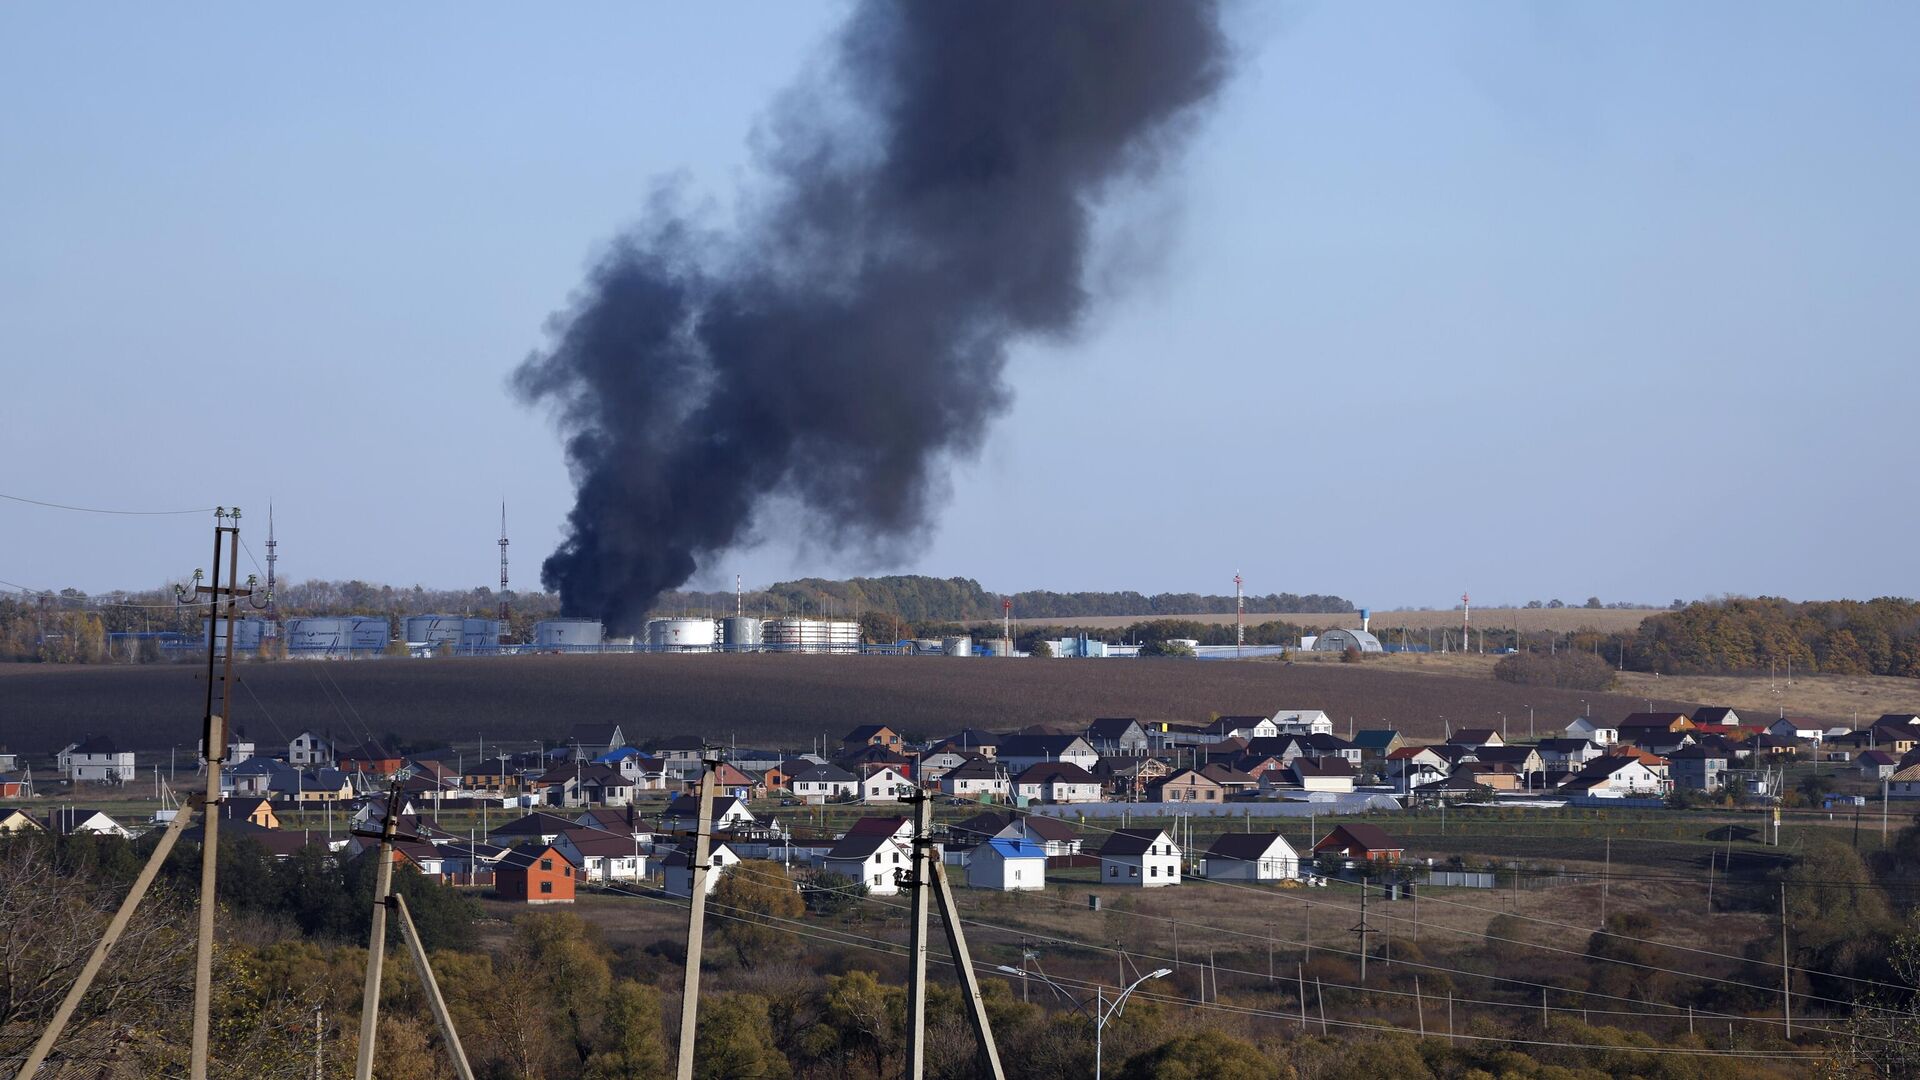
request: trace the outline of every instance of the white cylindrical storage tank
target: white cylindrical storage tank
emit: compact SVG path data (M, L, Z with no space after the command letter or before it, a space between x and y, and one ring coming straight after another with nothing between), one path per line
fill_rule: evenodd
M459 643L459 651L471 654L498 652L502 631L500 622L494 619L478 618L461 619L462 626Z
M236 657L258 652L269 633L270 624L266 619L244 618L233 620L233 644ZM224 617L215 617L204 622L203 643L210 640L215 646L217 655L224 656L228 620Z
M770 620L763 624L763 640L768 651L808 652L858 652L861 644L861 635L858 623L848 620L820 620L789 618Z
M578 619L556 619L542 621L535 624L534 633L535 644L537 648L563 650L597 648L604 642L604 627L598 620Z
M754 617L735 616L722 619L722 642L727 651L758 651L763 643L763 625L761 620Z
M942 651L949 656L973 656L971 636L947 636L942 641Z
M388 620L380 617L362 616L351 616L350 642L351 648L355 653L375 653L384 651L392 641L392 627Z
M987 655L997 657L1009 657L1013 655L1013 642L1009 639L1003 638L991 639L985 643Z
M322 616L287 619L285 637L289 656L296 658L320 658L350 655L352 647L353 626L351 618Z
M670 617L650 620L646 628L646 644L649 649L683 652L712 652L718 641L718 625L713 619L684 617Z
M404 621L404 641L411 646L421 646L438 647L444 644L458 645L464 633L466 620L462 617L446 615L418 615L407 617Z

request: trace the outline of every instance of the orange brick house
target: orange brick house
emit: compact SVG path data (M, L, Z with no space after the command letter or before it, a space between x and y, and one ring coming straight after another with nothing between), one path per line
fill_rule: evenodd
M570 859L551 845L528 845L510 851L495 864L495 888L504 900L534 904L574 903L578 871Z

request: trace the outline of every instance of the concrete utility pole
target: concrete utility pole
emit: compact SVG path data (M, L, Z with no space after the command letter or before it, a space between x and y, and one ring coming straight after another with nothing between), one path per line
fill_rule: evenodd
M686 967L685 971L676 1075L679 1080L692 1080L707 879L711 857L711 830L716 774L719 760L705 756L710 748L703 748L703 775L699 794L694 849L689 861L691 888Z
M376 850L376 868L369 949L364 985L359 1044L356 1061L356 1080L371 1080L373 1073L373 1057L376 1045L380 995L384 963L387 906L384 900L391 890L392 847L397 827L396 817L398 789L396 785L390 792L385 810L379 846Z
M911 853L909 948L909 975L906 1022L909 1041L906 1076L911 1080L923 1080L925 1065L925 1016L928 942L927 929L930 876L928 869L928 833L931 815L931 800L923 791L910 797L913 810Z
M459 1080L475 1080L474 1076L455 1026L403 897L400 893L389 893L384 902L393 909L398 916L400 928L412 954L433 1014Z

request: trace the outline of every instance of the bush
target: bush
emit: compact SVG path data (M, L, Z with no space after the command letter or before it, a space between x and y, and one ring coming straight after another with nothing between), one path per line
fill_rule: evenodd
M1555 654L1519 653L1504 657L1494 666L1494 677L1513 684L1574 690L1599 691L1610 689L1615 681L1615 672L1603 659L1590 653L1564 652Z
M1348 646L1341 654L1340 658L1342 663L1358 663L1362 661L1364 654L1357 646Z

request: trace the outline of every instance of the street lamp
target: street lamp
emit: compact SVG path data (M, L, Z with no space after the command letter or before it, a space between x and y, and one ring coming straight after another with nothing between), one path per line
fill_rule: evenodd
M1092 1018L1096 1025L1096 1063L1095 1080L1101 1080L1103 1061L1103 1034L1105 1025L1122 1012L1126 1001L1130 995L1148 980L1163 978L1172 974L1170 968L1160 968L1145 974L1121 991L1109 1006L1104 1000L1104 985L1096 985L1096 1001L1093 1011L1089 1013L1084 1004L1076 999L1054 980L1042 972L1028 971L1002 964L997 969L1003 973L1023 977L1038 977L1073 1004L1075 1008Z

